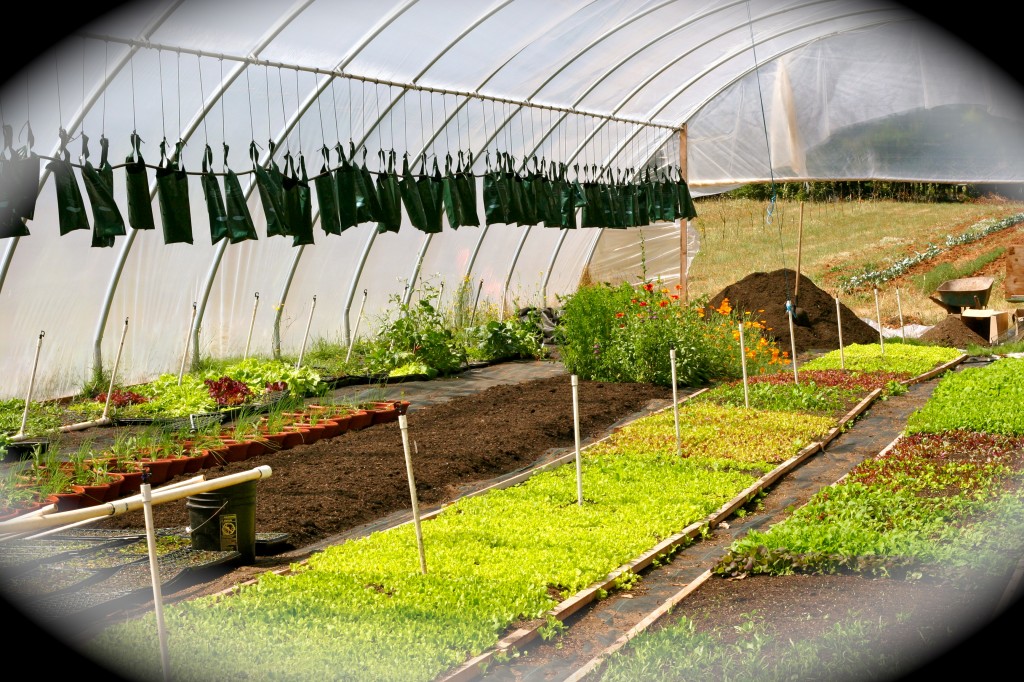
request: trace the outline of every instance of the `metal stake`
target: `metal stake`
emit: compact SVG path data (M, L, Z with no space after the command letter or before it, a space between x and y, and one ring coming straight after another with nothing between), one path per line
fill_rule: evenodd
M741 354L741 358L742 374L744 394L745 407L749 409L749 400L747 372L743 324L741 320L739 323L739 339Z
M31 399L35 380L42 340L45 335L45 331L40 331L37 342L37 348L36 348L32 371L30 377L29 387L27 392L21 425L19 431L15 436L20 438L25 435L25 431Z
M678 405L677 382L676 353L676 348L670 349L671 374L672 384L673 403L674 423L675 428L676 450L677 456L681 456L681 442Z
M358 313L355 327L349 341L345 362L348 363L351 355L355 340L362 317L363 310L367 297L367 290L364 288L362 301Z
M101 419L107 419L112 395L114 388L116 375L128 327L128 319L126 316L124 326L111 374L104 410Z
M841 312L840 302L838 296L835 297L837 314L838 335L841 364L841 369L845 370L845 362L842 335Z
M573 404L574 424L575 446L575 454L577 481L578 506L583 506L582 471L580 447L580 433L579 418L578 395L578 376L574 374L571 378Z
M259 292L257 291L254 296L255 296L252 317L246 343L243 359L247 359L249 353L252 335L256 318L259 301Z
M297 361L296 368L300 368L302 363L312 319L316 303L316 295L314 295L312 299L311 309L304 334L299 356Z
M799 384L796 361L796 354L794 330L794 323L793 319L794 313L793 307L791 302L787 299L786 306L791 343L791 360L795 384Z
M399 415L399 424L402 437L406 467L411 499L419 557L421 573L426 575L427 571L423 539L419 513L418 501L409 444L407 419L407 415Z
M189 350L189 337L191 333L192 325L195 319L197 312L197 302L193 302L192 307L192 312L188 330L189 328L189 333L187 334L184 346L184 350L180 366L177 385L181 386L185 366Z

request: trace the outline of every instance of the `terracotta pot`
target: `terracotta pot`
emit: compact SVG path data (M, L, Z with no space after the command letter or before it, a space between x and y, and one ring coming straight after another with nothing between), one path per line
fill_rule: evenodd
M54 494L53 497L57 498L56 505L56 511L61 512L75 510L83 506L83 493L78 491L74 491Z
M186 456L187 460L182 473L185 474L194 474L205 468L206 462L210 455L208 450L200 450L198 451L190 451Z
M267 455L280 450L288 449L285 445L286 440L289 438L289 434L283 431L281 432L271 433L265 432L261 433L260 438L264 440L267 448L266 453Z
M355 409L349 416L350 419L349 424L349 430L359 430L367 427L371 425L373 421L373 414L363 409Z
M247 459L250 445L249 442L243 442L228 438L222 438L225 449L221 454L222 459L228 463L239 462Z
M334 437L340 435L350 429L351 419L351 415L345 414L327 418L327 420L335 425L333 433L330 437Z
M291 426L282 427L282 432L286 434L282 442L282 449L290 449L307 442L310 437L308 432L303 432L302 428Z
M304 443L308 444L327 437L327 433L333 427L321 420L314 425L307 422L302 422L296 423L293 427L307 430L309 433L308 435L310 440L305 440Z
M173 462L172 458L162 458L158 459L144 459L140 460L142 467L149 470L149 482L151 486L157 486L167 481L170 468Z
M121 479L119 477L116 483L112 483L81 485L72 485L73 489L82 493L83 497L81 507L87 507L102 504L108 501L111 494L111 488L116 487L115 492L120 489Z
M167 481L183 474L188 464L190 457L186 455L177 455L170 458L172 462L168 470Z
M143 470L137 470L135 471L122 471L118 472L122 477L120 493L120 497L127 497L138 493L142 482Z
M395 403L391 402L375 402L369 410L373 416L373 424L391 423L397 421L399 414L399 410Z

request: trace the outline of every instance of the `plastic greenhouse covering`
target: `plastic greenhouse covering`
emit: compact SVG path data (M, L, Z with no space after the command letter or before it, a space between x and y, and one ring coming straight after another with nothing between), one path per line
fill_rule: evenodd
M249 333L255 352L296 352L306 336L348 341L362 312L358 334L372 334L374 320L393 303L443 285L447 297L463 285L486 302L508 308L555 305L588 274L593 280L623 280L636 273L643 242L649 275L674 283L699 246L688 224L693 199L753 182L831 179L990 183L1024 182L1024 112L1019 85L983 55L902 4L848 0L299 0L168 0L122 3L74 30L9 75L0 92L4 136L0 233L1 397L24 397L39 348L34 399L72 395L94 367L110 367L128 321L118 378L129 384L176 371L184 350L212 357L242 356ZM674 210L626 211L637 190L674 193ZM514 203L525 185L545 188L547 200Z

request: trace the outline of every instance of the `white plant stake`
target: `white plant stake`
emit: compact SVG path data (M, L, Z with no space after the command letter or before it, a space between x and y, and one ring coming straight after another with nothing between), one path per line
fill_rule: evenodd
M876 311L876 316L879 328L880 350L880 355L884 357L884 338L882 330L882 322L880 314L878 295L878 289L876 285L874 288L874 296Z
M35 353L34 361L24 408L21 424L19 431L15 436L19 438L24 436L27 423L28 413L31 400L38 363L42 340L45 335L45 331L40 331L37 343L37 347Z
M741 357L742 374L744 394L745 407L749 409L749 398L747 372L743 323L739 321L739 338ZM678 440L678 423L677 425L677 442Z
M837 313L837 317L838 335L841 364L841 369L845 370L845 364L842 334L840 302L838 296L835 297Z
M676 349L670 349L671 372L672 385L673 407L676 445L677 456L681 456L681 442L677 390Z
M424 548L416 489L409 444L407 419L407 415L399 415L399 425L401 430L406 467L411 499L421 572L423 574L427 573Z
M575 446L575 456L577 480L577 494L579 507L583 505L582 472L580 446L580 434L579 419L578 396L578 375L571 375L571 380L573 403Z
M255 292L255 298L252 316L243 359L247 359L249 353L252 335L256 318L259 301L259 292Z
M180 366L177 385L181 386L185 366L189 350L189 338L196 315L197 309L197 303L193 301L191 318L189 323L184 346L184 350Z
M166 628L164 623L160 573L157 555L156 538L153 515L153 509L148 469L144 476L140 489L143 505L147 542L147 546L156 619L162 666L163 678L166 682L171 680Z
M906 338L906 332L905 328L904 321L900 299L900 295L899 288L896 288L896 299L898 308L902 337L905 342Z
M126 316L125 322L120 341L117 354L116 354L113 367L111 371L111 375L105 404L101 419L106 420L108 417L109 408L115 383L115 379L128 327L128 319Z
M302 363L312 319L316 303L316 295L313 295L310 312L304 334L299 356L297 361L296 368L300 368Z
M793 307L791 301L787 300L786 305L786 309L788 320L789 329L791 341L791 360L795 385L799 384L796 361L796 354L793 317L794 313Z
M363 296L357 316L356 324L349 342L348 350L347 350L345 362L348 363L351 355L355 340L361 320L363 311L367 297L367 290L364 288Z

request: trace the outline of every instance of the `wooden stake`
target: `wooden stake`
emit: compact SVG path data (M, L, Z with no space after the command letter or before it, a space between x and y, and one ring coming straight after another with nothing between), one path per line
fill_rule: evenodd
M677 456L681 457L681 440L679 418L677 389L676 351L673 347L670 351L671 372L673 399L673 406L676 446Z
M743 323L739 321L739 338L741 357L742 374L744 395L745 407L749 409L749 397L748 388L747 369L745 355L745 347Z
M835 299L836 303L838 332L839 347L841 363L841 369L845 370L845 363L843 346L840 302L838 296Z
M876 316L879 328L880 350L880 355L884 356L884 338L882 330L882 322L880 312L877 285L874 288L874 296L876 311Z
M409 444L407 419L407 415L399 415L398 419L402 437L406 468L411 500L418 550L421 573L425 575L427 570L422 532L419 512L418 499Z
M580 447L580 430L579 419L578 396L578 375L571 375L571 380L573 403L575 446L575 456L577 480L577 493L579 506L583 506L582 471Z

